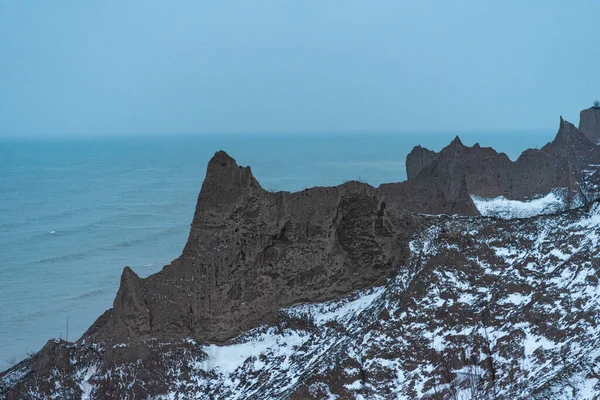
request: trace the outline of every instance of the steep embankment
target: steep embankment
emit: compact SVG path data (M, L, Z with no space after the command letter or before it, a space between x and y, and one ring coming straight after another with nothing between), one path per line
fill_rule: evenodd
M600 144L600 107L592 107L585 110L580 111L580 118L579 129L592 143L596 144Z
M26 377L16 393L28 398L30 394L97 398L114 397L200 398L274 399L339 398L398 399L441 398L452 395L470 399L501 398L532 399L594 399L600 395L600 294L598 264L600 257L600 204L557 215L510 221L497 219L456 217L431 217L426 228L416 234L410 244L412 254L387 283L327 302L299 305L281 309L272 323L250 330L229 343L203 344L190 338L176 341L150 340L153 356L137 361L115 364L106 360L107 347L83 341L75 344L50 343L42 354L51 355L57 365L46 374ZM30 364L23 363L2 378L15 380L40 360L35 358ZM127 351L134 343L113 344L113 349Z
M48 361L59 354L66 359L82 356L92 349L100 348L102 363L116 366L140 360L151 362L162 356L162 350L154 347L154 340L165 342L192 339L201 343L222 342L260 324L275 321L280 308L301 302L328 300L355 290L384 283L405 262L409 254L408 243L420 219L386 200L374 187L357 182L350 182L337 187L314 188L295 193L265 191L254 178L249 167L243 168L224 152L217 152L209 163L205 180L201 189L188 241L181 256L158 273L142 280L127 266L123 272L119 289L112 308L103 314L72 348L52 341L32 360L28 361L29 375L19 386L16 393L23 393L32 385L43 393L51 393L55 388L33 382L52 373L55 367ZM71 365L67 360L61 373L71 377L62 382L62 387L76 388L77 377L70 375Z

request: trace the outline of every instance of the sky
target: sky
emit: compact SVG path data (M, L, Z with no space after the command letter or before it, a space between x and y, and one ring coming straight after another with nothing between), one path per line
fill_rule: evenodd
M39 1L1 0L0 5L0 136L157 134L184 133L282 133L480 131L557 129L560 115L577 125L580 111L600 97L600 1L525 0L491 1L316 0L188 1Z

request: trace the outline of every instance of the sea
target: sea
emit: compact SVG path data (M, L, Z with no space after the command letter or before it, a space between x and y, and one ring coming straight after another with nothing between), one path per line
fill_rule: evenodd
M186 241L196 202L208 161L217 150L225 150L243 166L250 166L256 178L265 189L273 191L298 191L309 187L337 185L350 180L358 180L373 185L406 180L405 157L416 144L438 151L455 137L458 132L342 134L243 134L84 136L72 137L0 138L0 372L40 349L51 337L75 341L112 304L123 268L128 265L142 277L155 273L180 254ZM515 160L525 148L538 148L554 138L554 131L460 132L462 143L493 147Z

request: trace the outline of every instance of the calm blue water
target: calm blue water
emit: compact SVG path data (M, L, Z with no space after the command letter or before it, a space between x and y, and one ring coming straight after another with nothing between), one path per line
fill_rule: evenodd
M111 307L123 266L131 266L141 277L154 273L179 255L185 243L206 164L215 151L223 148L242 165L250 165L259 182L268 190L298 190L317 185L335 185L348 180L361 180L373 185L405 179L404 157L417 143L438 151L454 137L455 133L444 134L394 135L245 135L144 137L44 140L0 139L0 371L32 351L38 351L50 337L65 337L68 317L70 341L78 338L103 311ZM461 134L464 144L481 143L505 152L514 160L523 148L541 146L553 138L554 132Z

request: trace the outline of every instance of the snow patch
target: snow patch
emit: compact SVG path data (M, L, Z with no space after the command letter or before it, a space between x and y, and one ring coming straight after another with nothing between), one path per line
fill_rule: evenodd
M501 304L511 304L524 306L530 302L532 297L531 295L524 295L520 293L511 293L503 299L498 302Z
M316 324L321 325L329 321L336 320L340 322L350 320L371 305L375 299L381 295L384 291L385 287L378 287L369 292L363 292L356 298L352 300L336 300L324 303L305 304L289 308L284 310L288 315L295 316L304 315L308 314L312 316L313 320Z
M510 200L502 196L494 198L487 198L474 195L470 195L473 201L480 214L484 216L497 217L505 219L522 218L527 218L538 215L550 214L565 210L567 208L564 194L559 190L555 190L542 197L528 201Z
M363 382L360 380L356 380L350 384L346 384L343 386L347 387L345 388L351 391L361 390L363 387Z
M305 340L295 331L289 331L287 335L275 335L271 332L259 335L258 337L252 338L247 342L222 346L214 345L204 346L203 349L209 356L204 363L203 370L208 371L218 368L222 373L230 374L243 365L246 360L252 357L258 357L262 354L266 353L270 350L276 351L280 355L290 355L293 351L293 347L301 345Z
M89 381L92 376L96 373L98 369L98 365L91 365L85 372L82 379L79 383L79 386L82 391L81 400L91 400L94 388L94 387ZM84 372L81 370L80 374Z

